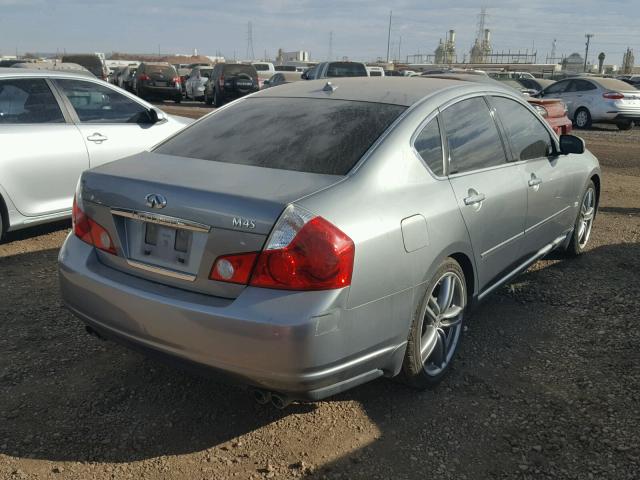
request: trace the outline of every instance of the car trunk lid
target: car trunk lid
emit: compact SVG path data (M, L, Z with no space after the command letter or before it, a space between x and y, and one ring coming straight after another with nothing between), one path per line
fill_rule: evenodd
M118 248L118 256L98 252L103 263L135 275L182 288L232 298L236 297L244 286L209 280L208 275L217 256L261 250L271 229L284 209L289 203L336 183L343 177L225 163L146 152L87 171L82 176L82 202L87 214L107 230Z

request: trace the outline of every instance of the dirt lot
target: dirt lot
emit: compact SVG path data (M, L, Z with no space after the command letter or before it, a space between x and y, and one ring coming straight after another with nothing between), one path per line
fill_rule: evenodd
M439 478L464 479L640 479L640 219L640 127L626 133L604 128L582 133L589 147L600 157L604 172L604 190L589 252L577 260L550 259L542 261L486 301L467 322L466 336L451 375L435 390L417 394L389 380L380 380L323 402L293 405L283 412L256 405L244 389L189 375L85 334L79 322L60 306L56 274L56 254L69 228L67 223L15 233L0 248L0 479L52 478L89 479L221 479L232 478L387 479ZM171 111L198 115L202 107L173 107Z

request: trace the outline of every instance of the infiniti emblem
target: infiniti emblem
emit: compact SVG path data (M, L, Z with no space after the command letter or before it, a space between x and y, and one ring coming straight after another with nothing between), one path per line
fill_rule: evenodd
M165 207L167 203L166 199L163 195L159 194L148 194L145 198L147 206L157 209L161 209Z

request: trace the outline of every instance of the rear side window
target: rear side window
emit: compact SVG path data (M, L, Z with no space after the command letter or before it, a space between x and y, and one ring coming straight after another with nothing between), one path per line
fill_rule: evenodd
M57 101L44 79L18 79L0 80L0 124L18 124L65 123L64 118Z
M496 124L484 99L477 97L461 101L445 109L442 114L448 141L450 156L450 173L459 173L486 168L506 163L506 157Z
M110 88L91 82L76 80L57 79L56 83L62 90L72 105L80 121L86 123L142 123L149 122L149 117L147 109L129 98Z
M358 63L346 62L333 62L329 64L327 72L327 77L352 77L367 76L367 72L366 67L362 64Z
M595 90L598 88L594 84L588 81L582 80L572 80L570 87L566 90L569 92L575 92L584 91Z
M156 153L229 163L323 174L346 175L375 141L406 108L402 106L374 103L324 99L294 98L250 98L232 105L186 129L157 148Z
M267 64L253 64L254 68L258 71L268 71L270 70L270 66Z
M443 176L443 156L441 139L439 125L436 117L427 124L416 138L414 143L414 147L429 168L436 176Z
M522 105L515 101L502 97L493 97L492 102L495 106L509 137L515 160L527 160L544 157L548 156L552 151L552 146L550 134L535 116L535 115Z

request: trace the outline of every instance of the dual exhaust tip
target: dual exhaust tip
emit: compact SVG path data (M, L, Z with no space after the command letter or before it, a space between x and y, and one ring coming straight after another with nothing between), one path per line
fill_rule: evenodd
M285 395L260 389L253 389L253 396L256 402L261 405L266 405L270 403L276 408L281 410L285 408L292 403L292 399Z

